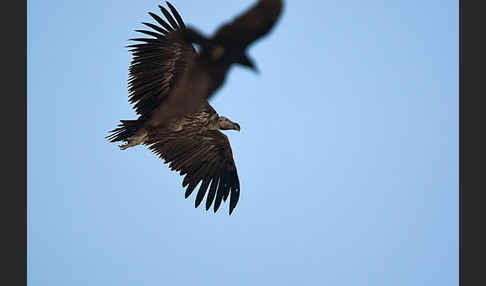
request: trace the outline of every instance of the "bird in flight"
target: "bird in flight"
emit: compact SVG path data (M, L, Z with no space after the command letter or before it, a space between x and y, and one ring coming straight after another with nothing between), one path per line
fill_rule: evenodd
M206 196L206 211L213 205L214 213L229 198L229 214L231 215L238 202L240 194L240 184L229 140L220 130L240 130L239 124L219 115L209 103L209 99L223 84L229 68L235 63L256 70L255 63L246 55L246 50L249 45L268 33L274 25L282 10L282 0L260 0L257 4L231 22L220 27L212 38L207 38L192 27L187 28L179 13L172 4L166 2L169 10L159 5L160 10L167 20L154 13L148 12L156 23L142 23L152 30L135 30L151 37L131 39L137 43L128 46L133 56L129 69L129 100L138 115L137 120L123 120L106 138L111 142L126 142L119 147L123 150L141 144L145 145L168 164L170 169L179 172L184 178L182 184L187 199L201 182L194 204L197 209ZM199 45L200 50L196 51L194 45Z

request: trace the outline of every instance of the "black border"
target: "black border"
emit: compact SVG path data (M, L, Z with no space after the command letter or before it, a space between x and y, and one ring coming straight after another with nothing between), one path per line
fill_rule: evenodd
M464 225L463 221L464 217L464 174L463 176L464 155L463 151L464 147L464 126L463 128L464 120L464 82L463 78L464 74L464 59L463 55L464 51L464 13L464 0L459 0L459 72L459 256L459 285L466 285L466 279L464 275L464 251L463 247L464 241Z
M27 207L26 203L27 187L27 99L26 94L27 90L26 79L27 55L27 1L9 1L4 3L4 15L0 18L2 30L2 62L1 66L3 87L1 92L2 98L1 126L2 150L8 159L2 161L2 184L1 188L2 198L1 216L4 226L1 233L3 250L3 263L1 280L3 285L27 285Z
M486 94L484 87L485 67L484 54L486 50L484 42L485 29L486 25L484 11L480 5L480 1L467 1L461 0L459 4L459 279L460 285L486 285L486 280L483 274L485 270L484 254L484 245L486 238L484 234L486 201L479 198L486 190L486 186L484 182L485 172L484 164L485 160L484 151L486 146L484 109L485 105L479 103Z
M462 221L464 217L463 215L464 205L464 195L463 157L463 150L464 144L463 140L464 136L463 133L464 129L462 125L464 122L463 118L464 112L463 108L464 106L463 99L464 101L464 83L463 79L464 71L464 62L463 55L464 48L463 44L464 40L463 36L464 22L464 0L459 0L459 71L459 140L459 227L459 255L458 253L459 261L459 285L465 285L464 268L463 234L464 232L463 227L464 225Z

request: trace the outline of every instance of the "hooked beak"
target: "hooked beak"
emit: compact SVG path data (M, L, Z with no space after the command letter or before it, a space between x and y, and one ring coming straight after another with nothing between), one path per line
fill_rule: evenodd
M239 133L240 129L240 125L238 123L234 123L234 130L238 131Z

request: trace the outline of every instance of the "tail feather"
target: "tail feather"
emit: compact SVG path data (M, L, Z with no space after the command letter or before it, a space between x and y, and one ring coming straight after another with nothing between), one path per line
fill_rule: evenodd
M133 136L138 129L139 125L139 121L137 120L121 120L120 123L117 128L110 131L111 134L105 137L111 142L123 141L127 141L129 137Z

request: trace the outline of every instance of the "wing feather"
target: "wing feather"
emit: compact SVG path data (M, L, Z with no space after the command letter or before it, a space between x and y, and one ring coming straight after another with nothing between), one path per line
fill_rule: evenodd
M156 14L149 12L149 15L155 20L168 31L170 32L174 32L174 29L166 22Z
M178 25L170 13L163 7L159 5L159 7L161 11L165 16L169 22L173 29L178 29L179 27Z
M165 37L164 36L163 34L156 33L151 31L143 30L136 30L134 31L138 32L151 36L152 36L160 39Z
M174 16L176 19L178 23L178 24L181 28L185 28L185 25L183 20L182 19L182 18L178 12L171 3L167 2L166 3Z
M153 29L154 30L158 31L160 34L165 35L169 32L168 31L158 26L151 23L143 22L141 23Z
M203 199L205 194L206 194L206 189L202 190L199 190L198 194L197 194L195 202L195 206L196 208L199 206ZM213 178L211 184L209 192L214 192L214 190L217 186L218 185L218 181L219 177L215 177L217 178Z

